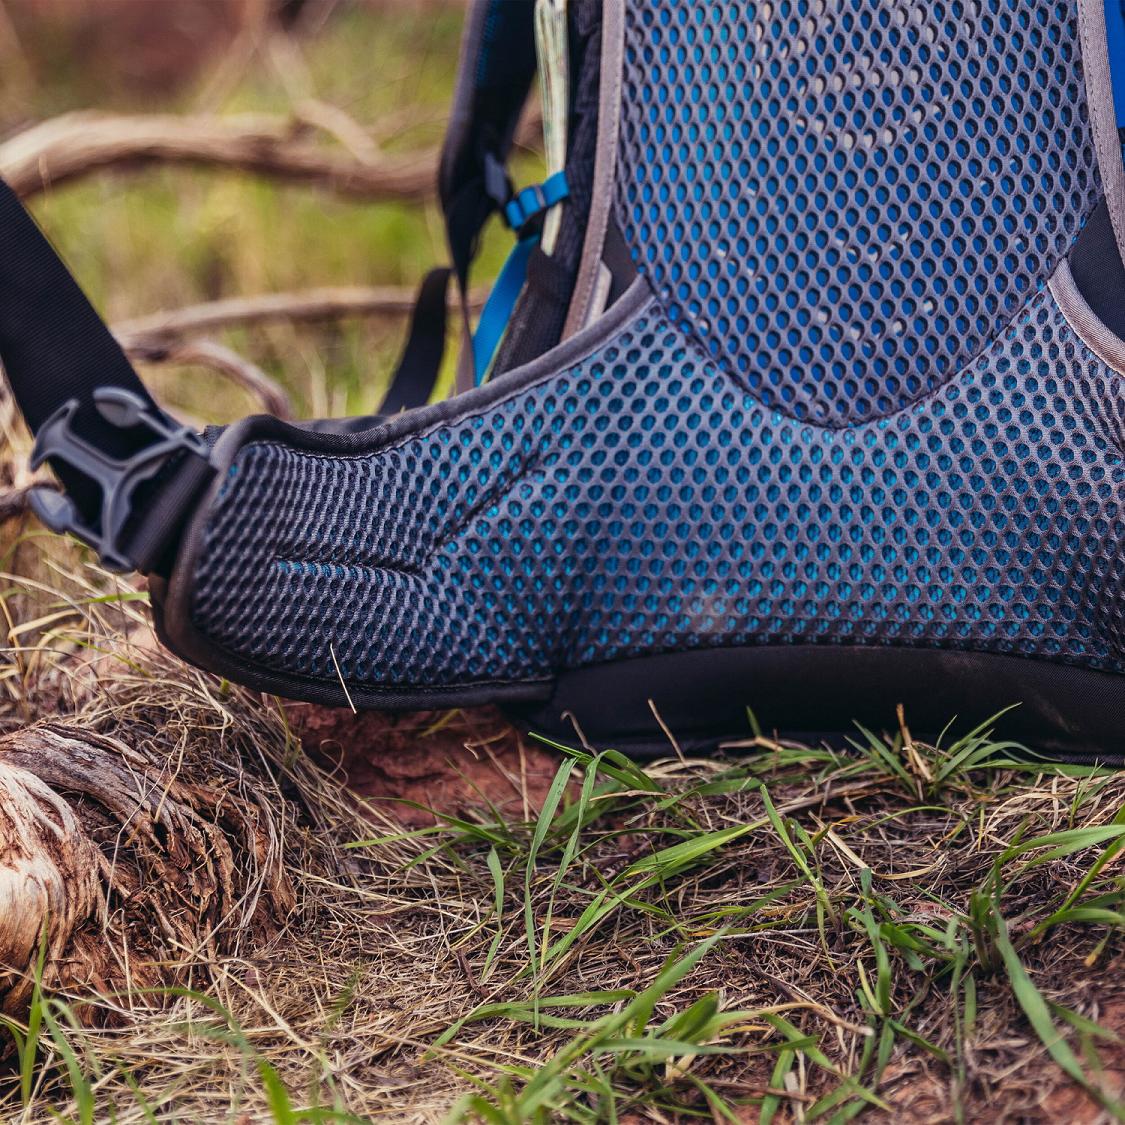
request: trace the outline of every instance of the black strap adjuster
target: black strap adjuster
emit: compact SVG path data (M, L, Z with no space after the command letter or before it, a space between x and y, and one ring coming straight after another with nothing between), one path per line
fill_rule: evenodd
M32 470L49 460L66 463L101 489L101 509L98 527L86 522L77 506L65 493L41 486L32 490L29 499L38 518L53 532L71 534L96 550L104 567L120 573L149 569L161 546L176 529L186 501L193 499L198 487L171 489L181 510L173 513L166 505L154 503L152 513L134 511L135 493L140 486L155 479L174 458L191 463L193 483L201 483L211 475L208 446L197 432L172 420L133 392L117 387L103 387L93 392L93 403L100 417L111 425L124 430L144 427L153 441L124 459L108 454L81 437L74 430L73 419L80 406L78 399L69 400L45 421L38 431L30 462ZM137 515L153 528L137 527ZM131 529L126 542L126 527Z

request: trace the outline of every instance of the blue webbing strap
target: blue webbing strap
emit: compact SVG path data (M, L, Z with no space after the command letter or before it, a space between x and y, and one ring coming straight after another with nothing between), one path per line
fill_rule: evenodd
M482 384L524 285L531 251L538 243L540 237L536 234L519 241L508 256L483 308L472 341L475 384Z
M559 171L547 178L543 183L530 186L517 193L507 204L504 210L505 219L510 227L518 233L531 219L565 199L570 191L565 172Z
M1104 8L1110 72L1115 112L1115 120L1120 135L1125 126L1125 8L1121 0L1104 0Z
M565 172L559 171L542 183L523 189L510 200L504 209L505 220L517 233L519 240L509 255L489 295L472 340L475 384L479 386L485 381L495 354L525 283L530 255L539 240L539 233L524 234L530 223L549 208L566 199L569 192Z

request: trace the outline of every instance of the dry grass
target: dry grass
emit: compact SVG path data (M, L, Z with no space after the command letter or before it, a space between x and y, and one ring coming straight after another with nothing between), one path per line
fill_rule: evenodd
M148 644L141 602L92 601L73 583L49 630L7 678L6 726L64 712L67 724L157 751L172 777L198 784L226 768L238 771L240 789L264 793L296 897L280 931L245 927L219 957L200 950L171 990L37 990L36 1003L54 1016L40 1025L22 1093L16 1053L0 1083L2 1120L155 1121L440 1120L461 1115L508 1121L710 1118L841 1120L863 1110L873 1118L1039 1120L1121 1113L1125 987L1119 983L1125 777L1016 762L982 732L940 749L861 735L846 753L769 742L718 759L632 764L610 753L560 752L560 771L541 814L525 821L482 808L441 813L435 826L401 829L390 805L361 807L298 750L280 706L186 669ZM126 925L104 930L118 963L142 963L144 944ZM1059 1068L1072 1067L1109 1108L1099 1110Z

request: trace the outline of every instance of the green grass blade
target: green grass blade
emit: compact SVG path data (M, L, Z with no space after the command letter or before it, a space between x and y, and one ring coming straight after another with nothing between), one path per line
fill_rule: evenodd
M1073 1051L1053 1022L1047 1003L1031 979L1011 942L1005 921L997 909L995 914L996 928L995 940L1012 990L1026 1017L1053 1060L1065 1073L1081 1086L1118 1120L1125 1121L1125 1108L1114 1103L1089 1081Z

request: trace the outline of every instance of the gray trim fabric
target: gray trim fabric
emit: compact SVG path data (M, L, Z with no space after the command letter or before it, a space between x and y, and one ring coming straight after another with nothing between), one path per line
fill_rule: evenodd
M601 268L602 251L612 205L621 100L623 45L624 40L625 0L606 0L603 15L603 35L597 143L592 197L581 261L562 338L566 340L591 322L591 312Z
M1083 69L1090 117L1100 175L1119 253L1125 258L1125 167L1118 138L1110 72L1103 0L1078 0L1078 15Z
M1063 260L1048 283L1049 290L1060 310L1074 332L1092 352L1119 374L1125 374L1125 342L1107 327L1090 307L1077 288L1068 262Z

